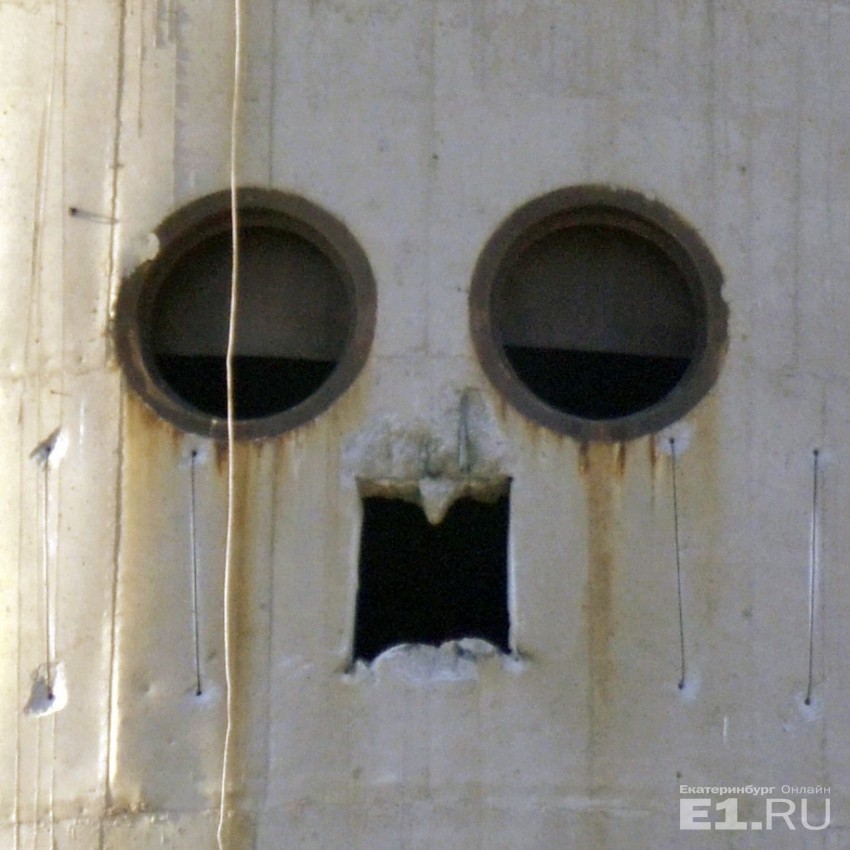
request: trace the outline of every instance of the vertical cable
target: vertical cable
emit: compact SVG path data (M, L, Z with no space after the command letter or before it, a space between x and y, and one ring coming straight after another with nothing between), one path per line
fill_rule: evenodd
M241 0L234 0L234 50L230 137L230 180L232 248L232 267L228 335L226 357L228 480L227 482L227 527L226 531L223 598L225 683L226 693L226 726L222 760L219 821L216 835L219 850L224 850L224 833L228 802L227 791L230 746L232 734L232 705L233 699L232 678L232 650L230 641L232 557L233 545L235 475L234 456L235 434L233 364L235 348L238 293L239 226L237 187L237 171L239 104L241 77Z
M59 49L59 40L65 38L65 28L59 26L59 0L53 0L51 14L51 50L49 64L49 73L38 146L38 165L35 189L35 206L33 218L30 275L30 295L35 309L29 315L27 325L27 350L33 344L38 348L38 340L44 335L45 329L42 325L42 308L43 296L42 283L43 271L42 267L45 220L49 184ZM48 469L49 457L58 435L58 430L38 446L30 456L44 467L42 509L43 513L42 542L42 578L44 586L45 652L45 679L48 699L52 702L54 697L51 667L52 654L49 567L49 478ZM41 777L42 771L42 724L38 725L36 764L35 821L32 840L37 843L39 839ZM20 823L20 762L21 752L20 729L18 724L16 745L14 817L15 821L14 846L19 847ZM50 840L53 843L53 807L51 778L51 795L49 800ZM42 418L41 393L40 392L36 419L40 429ZM36 326L34 343L32 331L33 319ZM52 740L55 757L55 733ZM40 377L38 384L39 391L42 386ZM20 649L18 660L20 666Z
M43 463L42 526L42 579L44 594L45 662L45 674L48 700L54 700L52 672L51 668L53 653L51 631L51 603L49 560L49 455Z
M41 488L40 524L41 576L43 588L44 638L44 683L48 705L55 700L53 672L52 668L54 651L52 632L53 613L51 608L50 559L50 536L49 531L50 509L50 460L60 438L59 428L39 443L30 455L43 472ZM51 846L53 842L55 820L54 811L55 757L55 716L51 721L51 733L50 744L53 750L53 756L50 760L50 776L48 788L48 827ZM42 774L42 737L43 725L39 724L38 729L36 762L38 766L35 789L36 826L34 832L34 842L38 843L40 817ZM34 692L40 681L34 682ZM16 845L18 840L16 832Z
M51 733L50 733L52 754L50 765L50 781L48 794L49 836L49 845L52 849L57 846L55 840L55 824L56 820L55 813L56 755L56 715L55 713L50 716ZM51 690L51 701L53 699Z
M684 624L680 539L679 524L679 512L677 486L677 461L675 439L671 437L669 441L671 458L674 531L675 561L676 566L680 653L680 678L678 684L680 690L684 689L686 677L685 629Z
M193 448L190 459L190 531L192 582L192 611L196 684L196 697L203 694L200 658L200 636L198 590L198 568L196 522L196 489L195 466L198 451Z
M806 695L804 702L807 706L811 704L813 688L814 654L815 610L818 564L819 486L819 449L815 448L813 452L813 479L809 568L808 591L809 602L808 619L808 674Z
M49 524L50 514L50 459L60 439L60 429L58 428L39 443L30 455L42 472L41 478L40 507L40 524L39 532L41 555L41 581L43 589L44 665L47 696L51 702L54 698L54 685L52 668L54 651L52 629L53 613L51 605L52 596L50 578Z

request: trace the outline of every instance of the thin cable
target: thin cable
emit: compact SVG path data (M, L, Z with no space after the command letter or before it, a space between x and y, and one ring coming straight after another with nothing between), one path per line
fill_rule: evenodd
M16 692L15 705L22 704L21 682L22 658L22 618L20 614L24 607L23 594L23 555L24 519L25 511L19 509L18 514L17 580L17 633L16 650L17 672L15 679L15 686ZM13 816L14 829L13 836L13 850L20 850L20 817L22 786L21 769L22 763L21 712L19 711L15 713L16 719L16 737L14 777L15 785ZM24 493L24 470L22 464L19 469L18 486L18 493Z
M28 314L27 329L27 348L31 346L33 320L36 325L36 343L42 336L42 266L45 220L51 159L51 147L58 64L58 46L60 37L65 39L65 27L59 28L59 0L54 0L52 5L51 28L52 36L49 76L39 138L37 178L35 192L30 273L31 297L34 309ZM50 603L47 506L49 501L48 460L52 446L48 440L42 453L40 445L32 455L45 468L43 501L42 556L42 576L44 585L46 680L48 697L52 702L53 692L50 665L52 654L50 627L51 616ZM40 823L43 724L38 724L36 761L37 769L36 777L33 844L39 843ZM20 837L20 726L18 726L18 738L16 748L16 774L14 847L18 848ZM41 393L39 393L36 418L40 429L42 418ZM49 812L51 823L50 838L53 842L53 803L49 801ZM20 609L20 589L19 585L19 613ZM20 671L20 647L18 661Z
M53 757L51 758L50 771L50 780L48 797L49 831L49 846L52 848L56 847L55 838L55 795L56 773L56 715L54 712L50 717L51 729L51 746Z
M234 0L234 52L230 139L230 176L232 251L231 293L226 360L228 481L227 486L227 524L225 548L223 616L226 705L226 727L222 761L219 821L216 835L219 850L224 850L224 832L227 809L227 784L229 769L229 757L232 732L233 695L232 682L233 677L230 638L230 612L234 513L235 470L234 457L235 433L233 364L235 349L238 292L239 250L237 178L238 131L241 76L241 0Z
M815 605L818 565L818 534L819 502L819 449L813 449L813 480L810 549L808 594L809 598L808 627L808 680L805 701L805 705L810 705L813 690L814 654L815 611Z
M196 522L196 491L195 468L197 450L192 450L190 460L190 530L191 552L192 582L192 609L194 648L194 655L196 679L196 697L203 694L200 658L200 637L198 593L198 568Z
M669 439L671 457L674 528L675 558L676 566L680 649L680 678L678 684L680 691L684 688L686 680L685 632L684 623L680 540L679 523L679 512L677 486L677 462L675 442L674 438Z
M40 812L41 808L41 788L42 784L41 780L42 772L42 743L46 725L39 723L37 727L36 748L36 762L37 768L35 776L34 821L32 834L33 836L33 850L38 850L41 827L43 820Z
M33 284L38 281L36 304L40 317L43 238L50 166L52 129L56 86L59 28L58 8L59 4L57 0L52 7L52 29L53 33L50 78L45 102L37 190L37 206L34 227L32 259ZM42 574L45 596L45 639L46 681L49 700L53 698L50 664L52 653L50 631L50 603L48 549L48 524L49 456L52 449L51 437L45 442L43 453L37 448L33 456L44 466L43 520L42 539ZM39 423L41 420L41 403L38 407Z
M44 467L42 503L42 579L44 591L45 662L45 672L48 700L52 701L54 698L51 666L53 655L51 632L51 601L49 564L49 460L45 458Z

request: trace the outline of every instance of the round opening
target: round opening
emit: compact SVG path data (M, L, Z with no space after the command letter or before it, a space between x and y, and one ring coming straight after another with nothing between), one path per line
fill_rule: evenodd
M348 387L364 364L374 329L375 287L366 258L344 226L303 199L264 190L245 189L239 192L239 277L233 369L236 428L238 437L255 438L282 432L315 417ZM116 316L117 346L130 382L159 414L185 430L223 439L227 431L226 357L231 295L232 247L229 191L198 200L167 219L159 229L160 253L123 283Z
M593 187L553 192L521 208L503 224L489 242L477 266L471 292L472 333L481 362L491 380L519 410L549 428L583 439L622 440L657 430L681 417L707 392L716 378L725 343L726 309L720 294L721 272L696 234L669 210L634 193Z

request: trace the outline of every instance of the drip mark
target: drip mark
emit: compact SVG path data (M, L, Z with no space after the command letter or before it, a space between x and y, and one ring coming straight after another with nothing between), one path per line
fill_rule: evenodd
M196 686L196 696L201 696L203 692L200 658L198 587L198 566L196 528L196 488L195 467L198 451L193 449L191 454L190 465L190 481L191 485L190 518L191 555L192 577L192 608Z
M680 678L678 684L680 690L684 689L686 678L685 630L684 625L680 540L679 525L679 512L677 486L677 462L675 438L669 438L672 478L672 488L675 556L677 583L678 617L679 623L680 653Z
M813 452L813 478L809 565L808 598L809 609L808 614L808 674L806 695L804 701L806 706L811 705L813 686L814 655L815 609L815 602L818 573L818 537L819 503L819 458L820 450L816 448Z

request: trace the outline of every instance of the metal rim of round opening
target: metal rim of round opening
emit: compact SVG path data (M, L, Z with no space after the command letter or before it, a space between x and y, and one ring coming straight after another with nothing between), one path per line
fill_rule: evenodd
M475 350L488 379L514 407L530 419L550 429L584 441L623 441L658 431L681 418L703 398L716 381L726 347L728 310L721 294L722 276L719 267L698 234L669 208L634 191L598 186L560 188L524 204L499 226L480 255L472 279L470 294L470 327ZM681 304L679 312L687 317L685 327L655 329L661 337L687 334L686 354L681 353L679 372L671 372L642 403L609 406L616 412L585 413L580 403L556 403L524 376L530 374L518 357L525 351L505 340L508 335L587 334L581 324L569 316L570 296L562 286L541 292L534 252L545 255L541 262L550 266L550 279L581 275L581 251L559 255L549 242L562 238L572 249L584 242L604 245L608 233L626 258L617 260L619 270L627 268L630 280L646 261L668 278L657 293L648 296L619 282L604 281L599 291L619 287L624 294L624 305L646 297L656 305L665 293L673 293ZM546 377L551 382L580 386L587 377L571 368ZM592 339L572 362L584 363L589 358L606 358L605 346ZM515 292L531 293L532 305L520 301ZM601 373L601 386L619 376ZM591 387L602 401L601 410L606 408L600 387ZM604 315L598 324L605 326L604 303L594 305ZM630 315L645 323L649 320L632 309ZM636 249L641 257L629 261L628 252ZM562 326L575 322L573 330L555 326L563 317ZM626 354L612 360L626 362ZM658 356L657 361L678 359Z
M375 329L376 289L368 259L349 230L333 216L300 196L259 188L239 188L240 292L237 313L237 359L242 345L247 353L236 369L236 439L260 439L285 432L314 419L346 391L365 365ZM224 375L226 315L211 321L207 313L222 313L224 297L229 298L231 224L230 191L223 191L197 199L173 213L156 229L160 250L155 258L143 264L123 281L117 300L114 328L116 349L129 384L156 413L182 430L221 440L227 437L227 423L218 380L215 399L200 399L212 369L217 379ZM273 391L276 379L283 385L286 374L278 366L295 363L307 374L296 398L281 390L276 404ZM312 281L297 283L298 275L281 278L281 267L318 274L325 301L311 306L311 297L300 297L315 287ZM197 397L174 379L185 362L197 370ZM268 300L287 300L308 316L284 316L265 306ZM258 398L242 405L248 413L240 413L240 372L241 367ZM180 320L201 304L205 308L198 322L209 326L204 330L188 330ZM297 351L316 335L325 339L325 353ZM250 313L243 312L243 299L251 299L251 287L267 287L255 296ZM197 346L188 356L159 349L176 348ZM281 294L281 280L295 292ZM299 340L286 339L286 325ZM253 350L258 345L276 349L270 352ZM279 368L270 377L265 368ZM204 280L204 269L209 270L210 282ZM170 332L180 339L168 342ZM262 327L262 341L254 341ZM204 338L193 343L192 334Z

